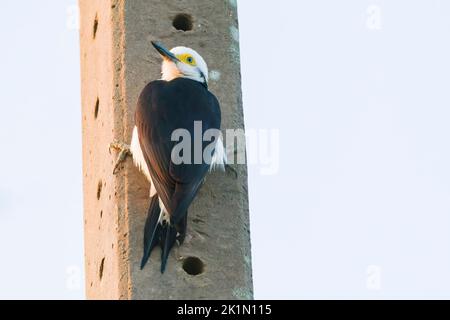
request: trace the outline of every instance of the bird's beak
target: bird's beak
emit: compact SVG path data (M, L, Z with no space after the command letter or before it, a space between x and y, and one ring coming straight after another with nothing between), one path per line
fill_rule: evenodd
M168 50L161 44L157 42L151 41L151 42L154 47L160 54L163 58L174 62L179 62L180 60L172 53Z

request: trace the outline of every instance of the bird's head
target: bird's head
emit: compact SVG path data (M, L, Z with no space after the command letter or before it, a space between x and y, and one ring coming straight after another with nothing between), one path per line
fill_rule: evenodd
M152 42L152 44L163 58L162 69L162 79L168 81L181 77L191 79L199 82L203 84L207 87L208 79L208 68L206 63L202 57L194 50L190 48L180 46L174 48L169 51L164 46L157 42Z

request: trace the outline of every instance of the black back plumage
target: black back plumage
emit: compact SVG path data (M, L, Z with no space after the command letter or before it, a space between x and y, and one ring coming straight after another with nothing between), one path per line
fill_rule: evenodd
M195 197L209 169L209 165L203 161L198 164L194 164L194 139L200 139L194 136L194 121L201 121L202 127L202 134L209 129L220 129L221 121L221 115L218 100L200 83L189 79L179 78L168 82L160 80L149 83L143 90L138 101L135 117L136 125L138 132L140 145L158 196L166 208L171 219L171 224L155 224L155 216L147 220L151 225L146 227L146 233L144 246L147 250L144 255L141 267L144 266L157 240L159 240L163 250L162 257L162 272L164 271L167 255L174 243L176 234L172 228L176 227L183 230L177 230L184 237L186 222L187 210ZM190 132L191 138L191 163L174 164L171 159L172 149L178 142L172 140L172 133L177 129L184 129ZM211 142L202 140L202 151ZM149 215L157 211L150 208ZM158 239L150 235L157 235L162 238ZM158 205L155 201L151 201L153 206ZM161 227L166 228L162 230L154 230Z

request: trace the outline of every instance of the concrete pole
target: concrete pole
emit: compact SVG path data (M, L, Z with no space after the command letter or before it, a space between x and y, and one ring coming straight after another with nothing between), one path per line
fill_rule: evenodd
M210 90L218 97L222 107L223 128L243 128L237 11L235 0L80 0L81 26L81 45L83 149L86 278L87 298L92 299L252 299L252 288L246 165L235 166L239 177L222 173L211 174L189 211L188 235L182 247L172 250L165 275L160 274L160 250L156 250L144 270L139 269L143 243L143 229L149 202L149 184L128 159L117 175L112 175L117 153L108 149L109 144L114 141L130 142L134 119L134 110L139 93L148 82L159 78L161 59L151 46L150 40L160 40L168 47L182 45L194 48L206 59L211 72Z

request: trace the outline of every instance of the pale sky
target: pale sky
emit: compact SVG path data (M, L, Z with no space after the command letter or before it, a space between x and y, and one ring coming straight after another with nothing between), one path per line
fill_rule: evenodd
M272 175L263 175L259 165L249 166L249 189L255 298L450 298L450 125L450 43L450 2L434 0L408 0L386 1L280 0L275 4L267 0L239 0L241 54L245 119L248 129L278 129L280 137L279 171ZM0 178L0 249L3 255L0 270L0 298L84 299L83 256L80 88L78 31L70 26L70 16L76 0L3 0L0 15L0 65L2 116L0 120L1 155Z

